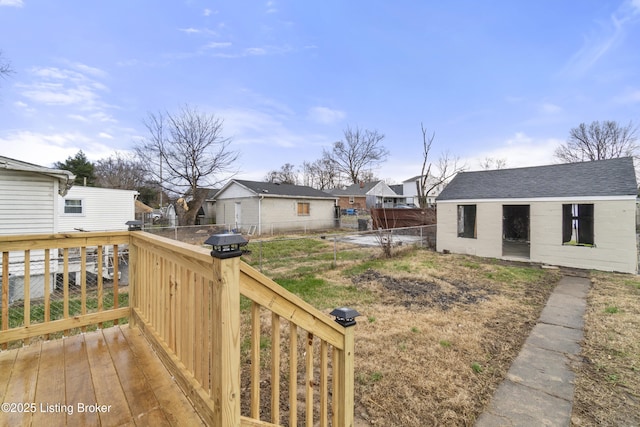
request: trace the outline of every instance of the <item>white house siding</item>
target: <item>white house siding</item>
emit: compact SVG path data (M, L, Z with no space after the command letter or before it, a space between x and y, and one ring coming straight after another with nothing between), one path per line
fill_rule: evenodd
M0 235L51 234L57 231L57 214L58 180L44 174L11 170L0 170ZM9 298L10 302L24 298L25 252L9 252ZM29 252L31 281L30 294L33 299L44 295L44 250L33 250ZM57 256L57 250L50 250L50 272L55 273L58 267ZM0 265L0 278L2 273L2 265Z
M258 198L255 196L251 197L242 197L230 199L229 198L219 199L216 202L216 224L225 225L245 231L251 226L257 226L259 222L258 209L259 211ZM240 203L241 216L239 224L236 224L236 220L235 216L237 203Z
M0 171L0 235L53 233L56 229L57 209L56 199L58 191L58 181L46 175L21 171L4 170Z
M502 258L502 205L530 205L530 261L569 267L633 273L637 272L637 258L635 224L635 199L621 200L588 200L578 199L539 201L439 201L437 213L438 228L437 251L449 250L453 253L471 254L486 257ZM568 203L594 203L594 235L595 247L562 245L562 205ZM458 238L457 233L457 205L476 204L476 214L477 238Z
M107 231L128 230L126 222L135 219L135 196L138 192L127 190L111 189L92 187L73 186L64 197L60 196L58 202L59 215L58 226L60 232L72 232L80 230L87 231ZM65 214L64 209L65 199L82 199L83 209L83 214Z
M334 227L334 212L335 200L324 200L290 197L292 198L264 198L262 202L262 218L263 232L287 230L299 230L322 229ZM309 215L298 215L298 203L309 203Z

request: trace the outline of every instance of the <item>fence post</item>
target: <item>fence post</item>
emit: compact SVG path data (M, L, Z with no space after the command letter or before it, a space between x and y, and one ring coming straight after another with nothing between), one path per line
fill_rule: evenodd
M334 309L330 314L336 317L335 321L344 327L344 350L338 353L338 359L337 380L339 385L338 390L338 397L337 408L335 408L337 425L347 427L353 427L354 421L354 354L355 348L353 327L356 323L355 318L360 315L357 311L349 308L344 307Z
M205 243L212 245L213 268L212 309L210 326L212 331L211 365L212 397L214 402L213 425L218 426L240 426L240 293L239 288L241 247L247 244L240 234L220 234L211 236Z

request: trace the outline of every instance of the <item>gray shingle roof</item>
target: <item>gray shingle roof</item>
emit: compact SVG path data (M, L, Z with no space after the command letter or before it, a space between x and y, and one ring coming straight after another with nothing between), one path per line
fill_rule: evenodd
M261 182L241 180L233 180L258 194L269 196L289 196L315 198L333 199L332 197L323 191L312 188L312 187L289 184L282 184L266 182Z
M353 184L343 189L341 188L336 188L325 191L329 194L336 196L364 196L374 187L380 182L378 180L373 182L366 182L362 184L361 188L360 184Z
M459 173L444 189L436 200L527 198L558 197L605 196L636 195L638 191L632 157L620 158L586 162L508 169Z

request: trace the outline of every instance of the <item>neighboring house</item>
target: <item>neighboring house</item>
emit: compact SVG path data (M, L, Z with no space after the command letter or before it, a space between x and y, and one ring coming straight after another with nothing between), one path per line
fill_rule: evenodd
M0 235L32 234L41 233L48 234L57 232L58 215L59 207L58 199L59 195L65 195L74 182L75 176L69 171L48 168L9 158L0 156Z
M0 155L0 235L51 234L58 232L59 208L59 197L64 196L73 184L75 177L71 172L62 170L48 168L9 158ZM24 263L24 253L9 252L9 300L22 299L23 293L25 264ZM32 275L31 288L31 297L35 298L44 295L44 286L45 258L44 251L30 251L30 270ZM57 249L51 249L49 267L51 272L50 283L54 283L53 275L58 269ZM0 282L4 268L0 262Z
M341 209L358 209L358 210L384 207L391 208L400 203L404 203L404 197L398 194L383 181L382 181L354 184L347 187L327 190L327 193L338 198L338 204Z
M107 231L128 230L127 222L135 219L137 191L93 187L75 186L68 190L67 195L59 197L59 232L88 231Z
M636 273L638 265L637 256L635 219L637 188L634 166L632 157L597 161L522 168L460 173L447 186L437 199L437 250L476 255L486 257L522 259L540 263L579 268Z
M277 231L294 230L325 229L335 227L336 223L336 198L322 191L305 186L241 180L234 179L228 182L216 195L216 224L225 224L234 229L245 232L261 234Z
M436 199L446 185L446 183L439 183L439 180L431 175L427 175L426 187L426 191L429 191L427 195L427 206L420 206L418 196L418 188L422 176L418 175L403 181L401 194L405 197L407 204L414 204L418 207L424 208L427 207L434 207ZM430 192L429 189L435 185L435 186Z
M137 191L94 187L74 186L63 196L59 197L59 225L58 232L120 231L128 229L127 221L135 220ZM106 279L113 279L114 251L112 245L107 245L102 248L102 276ZM79 283L79 277L82 267L80 256L77 248L70 248L68 269L72 283ZM98 274L98 251L88 252L85 264L88 273ZM124 251L125 247L120 247L120 254Z

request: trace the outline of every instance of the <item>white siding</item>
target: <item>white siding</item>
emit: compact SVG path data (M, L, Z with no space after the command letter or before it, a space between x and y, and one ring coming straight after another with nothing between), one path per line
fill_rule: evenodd
M73 186L64 197L59 197L59 214L58 227L60 232L72 232L81 229L85 231L106 231L127 230L126 222L135 219L135 196L138 192L127 190L122 190L91 187ZM83 214L64 214L64 199L80 199L83 203Z
M216 201L230 199L251 197L255 197L256 193L239 184L235 182L231 182L231 183L223 192L216 194Z
M248 197L231 199L227 198L219 199L216 202L216 224L223 224L228 225L232 228L237 227L245 231L251 226L257 226L259 222L258 209L259 211L258 197L254 196L253 198ZM236 203L240 203L241 215L241 224L235 224Z
M44 233L52 233L56 231L56 220L57 206L56 201L58 189L58 183L57 179L41 174L9 170L0 170L0 235Z
M637 273L637 255L635 225L635 200L588 200L569 200L517 202L530 205L530 261L568 267ZM437 251L449 250L454 253L459 253L498 258L502 258L502 206L510 203L484 201L463 203L439 201L437 213ZM562 245L562 205L567 203L594 203L594 235L595 247ZM477 239L459 238L457 234L457 208L458 204L476 204Z
M266 225L274 230L301 229L322 229L334 227L334 208L335 204L334 200L323 200L299 198L277 198L265 198L262 202L262 213L263 225ZM298 215L298 203L309 203L309 215Z

